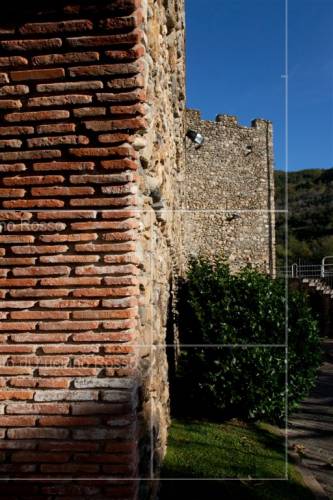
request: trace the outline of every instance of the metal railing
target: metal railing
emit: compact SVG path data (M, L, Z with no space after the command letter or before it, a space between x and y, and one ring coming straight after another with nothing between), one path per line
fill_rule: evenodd
M320 282L324 285L332 289L333 293L333 256L327 256L322 259L321 264L312 264L294 263L287 267L277 267L277 276L286 278L291 279L298 279L303 281Z

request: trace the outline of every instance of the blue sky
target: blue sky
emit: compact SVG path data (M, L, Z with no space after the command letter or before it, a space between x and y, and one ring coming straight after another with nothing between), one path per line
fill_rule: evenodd
M285 72L285 0L205 0L187 0L187 107L201 109L203 118L214 119L217 113L236 114L241 125L250 125L251 120L258 117L272 120L274 127L276 168L285 169L285 107L286 100L285 81L282 77ZM289 69L289 149L289 171L307 168L328 168L333 166L333 0L288 0L289 45L288 49Z

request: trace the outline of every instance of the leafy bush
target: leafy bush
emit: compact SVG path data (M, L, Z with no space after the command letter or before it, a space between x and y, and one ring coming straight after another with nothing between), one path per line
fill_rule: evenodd
M182 346L178 365L176 391L176 405L202 413L259 419L263 418L281 422L285 416L286 398L286 359L288 359L288 394L290 411L306 395L315 381L317 369L320 363L320 343L317 322L308 304L306 294L296 291L289 291L288 310L288 332L286 332L286 296L285 283L246 267L236 276L231 274L228 266L222 261L211 262L201 259L191 263L187 279L180 288L179 309L180 342ZM288 335L288 351L284 346Z

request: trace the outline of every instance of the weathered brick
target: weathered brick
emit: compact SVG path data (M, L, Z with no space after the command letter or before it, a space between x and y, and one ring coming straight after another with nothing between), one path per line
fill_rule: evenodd
M47 343L68 342L68 334L60 333L45 334L41 333L34 334L30 333L24 333L20 334L10 334L10 340L14 342L29 343L39 344L40 343Z
M5 353L18 353L31 354L34 352L34 348L31 346L18 345L14 345L10 344L12 345L0 345L0 353L4 354Z
M103 83L100 81L91 81L87 80L87 81L64 82L43 84L37 84L36 88L38 92L55 92L83 90L97 90L103 88Z
M59 403L55 404L49 403L16 403L16 404L12 403L7 405L6 412L10 414L34 414L38 415L41 414L45 415L50 414L68 414L70 408L68 404Z
M103 274L114 275L136 275L140 272L137 267L132 265L114 266L98 266L91 265L87 266L82 266L76 267L75 272L78 275L99 275Z
M100 148L70 148L69 151L71 155L78 157L98 157L113 156L132 157L136 158L136 153L132 148L128 147L104 147ZM89 130L100 130L99 125L96 125L104 122L86 122L86 128ZM90 124L95 123L95 126Z
M96 240L98 236L96 233L67 234L56 234L58 233L54 234L40 236L40 240L43 242L70 242L85 241L89 241ZM72 262L75 262L75 255L67 256L58 255L59 259L66 258L73 258ZM99 260L98 256L90 256L94 258L94 262ZM44 258L43 262L48 262L48 261ZM49 262L55 262L51 259ZM80 257L84 258L84 256L77 256Z
M4 140L0 140L0 149L15 148L20 148L23 142L17 139L6 139Z
M22 375L24 374L28 375L32 375L33 371L34 370L30 367L12 366L0 366L0 375L4 376L7 375ZM8 410L9 407L7 405L7 413L11 413Z
M40 322L39 325L40 330L48 330L52 331L63 330L84 330L95 329L99 327L99 321L60 321L58 322Z
M65 252L69 249L66 245L62 245L46 246L42 245L40 246L17 246L11 247L11 251L15 254L54 254L58 253ZM33 281L35 285L36 280L24 280L27 281ZM23 281L21 280L16 280L19 281ZM30 285L25 285L28 286Z
M46 289L29 288L24 289L10 290L10 293L11 297L18 298L29 297L27 298L34 297L40 297L45 298L45 297L47 293L47 297L54 296L68 296L70 292L70 290L65 288L61 289L59 288L55 290L50 289L44 290Z
M48 473L55 474L53 473L64 474L78 474L82 475L93 474L98 473L99 469L99 465L93 464L80 464L71 463L67 464L41 464L40 468L42 473ZM69 500L69 499L63 496L64 500ZM70 496L69 498L74 500L74 497Z
M30 126L10 126L8 127L0 127L0 136L13 135L26 135L33 134L34 132L34 128Z
M141 118L134 118L130 119L115 120L101 121L95 121L85 122L85 127L86 125L87 130L100 131L126 130L128 129L137 130L144 130L147 126L145 120Z
M54 320L59 319L65 319L63 320L69 319L70 313L66 311L37 311L31 310L33 311L15 311L10 313L10 318L13 319L40 319L50 319Z
M9 439L66 439L69 435L69 431L66 429L42 428L26 428L16 429L15 428L7 430L7 435ZM48 392L47 390L42 392ZM24 391L27 392L32 392L30 391Z
M55 175L51 175L47 176L30 176L18 177L20 176L12 177L3 177L3 184L7 186L28 185L33 185L62 183L65 180L63 176ZM30 226L28 230L31 230Z
M32 196L65 196L86 195L90 195L94 194L94 188L90 187L60 187L56 186L54 187L36 188L32 188L31 191Z
M68 110L51 110L53 111L47 110L49 111L39 111L29 112L13 113L5 115L4 118L7 121L12 122L35 121L57 120L62 119L69 118L70 114Z
M2 72L0 72L0 84L9 83L9 79L7 74Z
M0 89L0 96L5 96L20 95L24 95L29 93L29 87L25 85L8 85L1 88Z
M39 451L37 452L19 451L12 454L11 458L13 462L26 462L30 463L39 462L59 462L61 463L69 461L70 453L44 453ZM44 417L47 418L49 417Z
M27 40L23 39L17 40L8 40L0 41L0 46L3 50L12 51L21 51L40 50L58 48L62 46L62 42L60 38L55 38L51 39L39 39Z
M86 353L90 354L99 352L99 346L94 345L88 346L90 345L48 345L41 348L41 349L44 354L81 354ZM1 345L0 348L1 350Z
M108 82L107 83L107 87L111 89L113 91L118 90L126 90L133 89L144 88L144 80L142 76L143 75L135 75L137 76L122 78L114 78Z
M110 59L114 61L120 61L124 60L129 61L137 60L145 54L145 50L144 46L140 45L138 45L135 47L130 49L124 50L113 50L105 51L105 55Z
M119 243L107 244L100 244L88 243L86 244L79 244L75 245L75 249L79 252L81 251L101 253L118 252L116 251L123 252L128 252L135 251L135 243L125 243L117 244Z
M21 163L15 163L13 164L4 164L0 165L0 172L21 172L26 170L26 168L25 164Z
M0 301L0 308L19 309L25 309L33 307L36 303L36 301L12 301L8 300L6 301Z
M89 142L88 137L79 135L80 136L72 135L64 135L66 136L43 137L37 138L27 139L27 143L28 147L50 147L58 145L65 145L88 144Z
M33 398L34 392L30 390L0 390L0 400L29 400ZM10 438L9 434L8 435Z
M60 95L41 97L35 97L28 99L27 104L28 107L53 106L66 106L70 105L92 103L92 96L88 95L78 95L72 94L74 95Z
M2 205L6 208L60 208L64 206L64 202L59 200L49 199L40 199L36 200L20 200L4 201Z
M92 442L85 442L63 441L56 442L39 442L39 449L43 450L52 451L96 451L99 447L98 443ZM49 494L55 491L55 488L57 488L57 491L60 495L60 487L44 487L42 491Z
M0 57L0 67L2 66L9 67L24 66L28 64L28 60L26 58L19 56L11 56L7 57Z
M94 169L94 162L47 162L45 163L34 163L33 167L35 171L49 171L60 170L64 171L69 170L89 171Z
M75 109L74 108L73 113L75 117L100 116L106 115L107 110L103 107L89 107L87 108L81 108Z
M75 37L66 39L70 47L99 47L113 45L134 45L139 44L142 38L142 34L140 30L135 30L130 33L110 35L92 36Z
M41 212L37 214L37 218L41 220L53 220L57 219L61 220L68 219L96 219L97 211L88 210L83 211L74 211L76 212L61 211Z
M65 356L35 356L29 355L31 356L27 356L19 355L21 356L11 355L10 358L10 362L14 364L28 364L32 366L36 365L37 366L44 366L42 365L51 366L67 366L69 362L70 358Z
M46 159L51 158L57 158L61 156L61 151L57 150L37 150L35 151L22 151L10 152L0 153L0 160L9 161L14 160L12 161L21 160L34 160L46 158Z
M51 33L74 32L78 31L81 32L85 31L89 31L93 29L93 24L90 20L82 19L72 20L56 22L50 22L28 23L20 27L19 32L23 34L38 34Z
M97 100L101 102L109 102L114 103L118 105L123 102L129 103L130 102L144 102L146 99L146 93L142 90L135 90L128 92L120 92L96 93Z
M121 183L125 183L130 182L134 180L133 174L129 173L123 173L118 174L112 174L94 175L88 174L90 175L70 175L70 182L73 184L104 184Z
M53 69L44 69L34 70L12 71L10 74L11 79L14 81L39 80L56 79L65 77L65 72L63 68L55 68ZM0 44L1 46L1 41Z
M128 310L123 309L112 311L114 310L96 310L74 311L72 315L74 319L111 319L115 318L119 319L124 318L131 318L137 317L138 313L134 307L133 309L126 309Z
M8 189L0 188L0 197L2 198L23 197L25 194L25 190L23 189Z
M44 55L36 56L32 57L32 64L35 66L45 65L60 64L73 63L90 62L99 61L99 52L71 52L73 53L56 54Z
M98 399L98 391L90 390L63 390L41 391L36 390L35 395L35 401L90 401ZM52 438L52 436L49 437ZM66 438L66 436L63 437Z
M22 104L20 100L0 100L0 109L18 109L22 107Z
M36 418L35 417L25 416L0 416L0 426L3 427L25 427L34 425L35 423Z
M35 264L36 259L34 258L28 258L22 257L24 258L19 258L13 257L15 258L9 257L11 258L0 258L0 264L3 265L26 265Z
M75 132L76 126L74 123L52 123L54 124L50 124L40 125L36 127L36 132L39 134L60 133L71 132Z
M48 368L39 368L39 375L49 377L73 377L88 376L97 375L98 371L96 368L79 368L75 367L63 368L52 368L46 367ZM60 411L56 413L66 413ZM47 413L42 411L41 413Z
M139 64L133 63L125 63L121 64L103 64L88 66L81 66L73 67L69 68L69 73L71 77L94 76L121 75L119 74L134 74L139 73L141 68Z
M98 141L104 144L107 143L115 144L119 143L132 142L132 136L131 136L126 133L116 133L118 132L114 133L100 134L98 137Z
M0 330L8 331L15 330L35 330L37 323L35 322L4 322L0 323ZM16 286L28 286L32 286L36 280L0 280L0 284L1 286L3 281L17 281L20 283L16 283ZM14 282L12 285L14 285L15 286Z
M53 299L49 300L43 300L39 301L39 306L47 308L81 308L94 307L98 307L99 303L99 300L80 300L76 299L72 300L62 299ZM30 302L31 305L24 307L32 307L34 304L34 302ZM0 302L0 309L2 306L2 304L6 304L6 302ZM13 302L15 304L19 304L19 302ZM16 306L14 305L14 307L18 307Z

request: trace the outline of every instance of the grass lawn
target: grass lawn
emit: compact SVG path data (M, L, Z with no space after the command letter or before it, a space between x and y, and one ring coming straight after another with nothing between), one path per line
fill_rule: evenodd
M259 425L252 425L233 420L222 424L212 422L185 420L174 420L170 429L167 455L165 459L162 471L162 478L179 478L175 481L169 480L162 481L161 500L175 500L194 497L210 500L230 499L259 500L314 500L312 494L306 489L298 472L293 466L289 464L289 481L259 479L283 479L285 475L285 459L284 444L281 438L272 432L270 427L263 424ZM227 478L245 479L245 481L180 481L180 478L220 479ZM253 481L246 481L252 477Z

